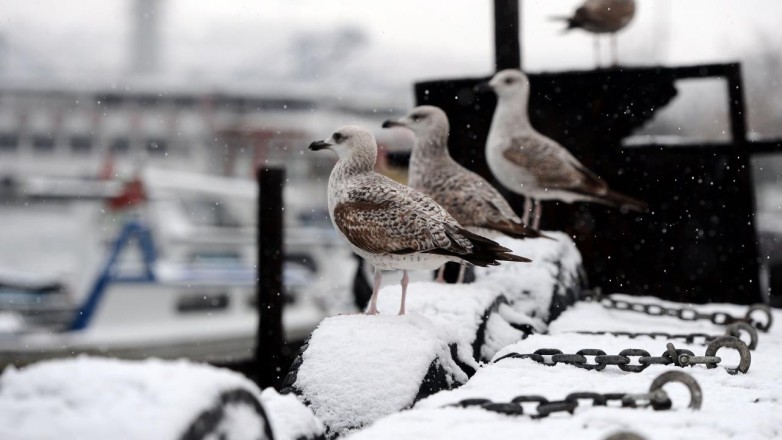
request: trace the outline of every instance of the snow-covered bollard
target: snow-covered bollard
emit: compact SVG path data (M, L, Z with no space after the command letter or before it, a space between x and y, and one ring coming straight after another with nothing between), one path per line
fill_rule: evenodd
M8 368L0 378L0 438L18 440L56 438L101 439L195 439L218 438L241 440L246 439L314 439L322 435L323 429L312 413L292 396L281 396L272 390L261 393L253 383L241 375L219 368L183 361L122 361L113 359L80 357L73 359L42 362L19 370Z
M530 264L503 264L497 267L475 268L477 284L490 284L498 287L492 287L510 299L527 297L532 308L527 310L527 314L541 319L546 322L555 319L568 306L578 300L580 293L586 282L581 255L572 239L566 233L555 231L543 231L550 239L544 238L521 240L505 237L499 237L495 240L502 245L511 249L514 253L533 259Z
M440 332L429 320L416 314L403 316L390 316L350 315L325 319L312 335L300 359L298 369L292 371L287 380L315 414L326 426L330 436L341 435L364 426L379 418L409 407L417 400L441 389L446 389L467 381L467 376L452 359L446 342L439 336Z

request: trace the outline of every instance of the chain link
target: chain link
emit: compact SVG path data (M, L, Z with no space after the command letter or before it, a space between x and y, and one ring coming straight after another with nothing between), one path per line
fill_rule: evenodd
M716 368L722 360L716 353L719 349L726 347L736 349L740 355L740 364L736 367L725 367L730 374L744 373L748 371L751 361L751 357L749 349L745 343L736 337L724 335L715 339L708 345L704 356L696 356L692 351L685 349L676 349L671 342L667 343L665 352L658 356L652 356L648 351L640 349L624 349L617 355L610 355L600 349L582 349L574 354L565 354L561 350L550 348L543 348L527 354L513 352L496 359L494 363L508 358L523 359L529 359L547 366L554 366L561 363L588 370L602 371L607 365L616 365L621 371L632 372L642 372L651 365L671 365L679 367L686 367L700 364L704 364L707 368ZM594 357L591 363L587 356Z
M690 401L688 407L694 409L700 409L702 402L702 393L700 387L693 377L686 373L679 371L668 371L655 378L647 393L614 393L574 392L567 395L564 400L552 401L538 395L522 395L514 397L510 402L494 402L488 399L477 398L465 399L447 406L467 408L478 407L488 411L511 416L518 416L527 415L533 418L544 418L555 413L566 413L573 414L577 408L581 406L583 402L589 402L590 406L605 406L629 408L643 408L650 407L656 410L670 410L673 406L670 398L667 393L662 387L667 383L676 382L684 384L690 392ZM533 412L527 412L533 409L531 404L535 404Z
M639 312L652 316L670 316L686 321L707 320L717 325L728 325L738 322L746 322L761 331L768 332L773 322L773 318L770 307L764 304L755 304L750 306L743 317L736 317L726 312L719 311L710 313L703 313L691 307L666 307L661 304L632 302L613 298L609 296L604 296L598 291L592 291L583 297L583 299L600 302L605 307L610 309ZM760 321L755 318L758 313L763 314L765 319Z
M695 344L706 345L723 335L711 335L703 333L678 334L674 334L663 332L638 332L616 331L578 331L574 333L589 335L604 335L608 334L620 337L627 337L633 339L640 337L648 337L654 339L679 340L689 344ZM735 322L727 327L724 334L741 338L742 332L748 333L750 340L748 347L751 351L758 347L759 337L756 328L745 322Z

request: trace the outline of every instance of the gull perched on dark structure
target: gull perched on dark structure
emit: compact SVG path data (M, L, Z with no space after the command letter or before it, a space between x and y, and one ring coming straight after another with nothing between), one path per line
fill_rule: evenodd
M577 201L592 201L623 209L645 211L648 205L644 202L611 190L603 180L584 166L566 149L553 140L539 133L531 126L528 116L528 102L530 90L528 78L520 70L508 69L499 72L486 84L476 86L479 90L487 88L493 90L498 96L497 106L494 113L485 148L487 164L493 174L501 184L512 191L525 196L525 220L530 209L531 202L537 200L532 228L538 229L542 209L540 201L554 199L569 203Z
M626 27L635 15L635 0L586 0L575 12L573 16L557 18L567 22L567 30L579 28L589 32L595 34L595 53L597 65L599 62L599 43L597 34L610 34L611 39L612 61L613 65L617 65L616 32Z
M410 129L417 137L411 156L408 177L408 185L426 194L443 207L463 226L472 232L490 237L498 232L515 238L542 237L539 231L526 227L508 203L496 189L482 177L457 163L450 155L448 149L449 122L446 113L439 108L432 106L419 106L398 120L388 120L383 123L383 128L402 127ZM463 280L465 266L461 267L458 282ZM442 282L443 270L441 266L437 279Z
M374 137L368 130L354 126L344 126L335 131L329 139L312 143L309 148L314 151L328 149L337 153L339 160L330 174L328 189L328 206L331 219L336 229L349 243L355 252L367 260L375 269L373 292L367 314L377 314L377 298L383 270L403 270L400 315L405 313L405 302L408 279L407 270L432 270L449 261L483 266L498 265L500 261L529 262L527 258L513 255L510 250L493 241L464 229L446 210L424 194L373 171L377 156L377 147Z

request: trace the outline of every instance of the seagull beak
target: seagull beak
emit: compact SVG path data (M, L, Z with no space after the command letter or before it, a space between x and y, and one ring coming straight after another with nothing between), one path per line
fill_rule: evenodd
M485 93L493 91L493 87L488 83L490 82L481 82L474 86L473 91L477 93Z
M331 145L331 144L325 141L321 140L322 141L316 141L312 142L309 146L309 150L313 151L317 151L325 149L328 149Z
M401 127L405 127L407 126L403 123L398 121L391 120L387 120L383 122L382 127L383 128Z

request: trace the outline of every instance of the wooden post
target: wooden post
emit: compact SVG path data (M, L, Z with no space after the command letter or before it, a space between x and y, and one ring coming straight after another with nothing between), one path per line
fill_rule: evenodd
M257 168L258 189L257 246L257 300L259 320L255 355L258 383L261 388L272 386L279 389L284 373L282 369L282 350L284 341L282 323L283 293L282 275L283 265L283 190L285 170L280 168Z
M519 0L494 0L494 25L495 47L495 66L497 71L510 68L521 69L520 27Z

